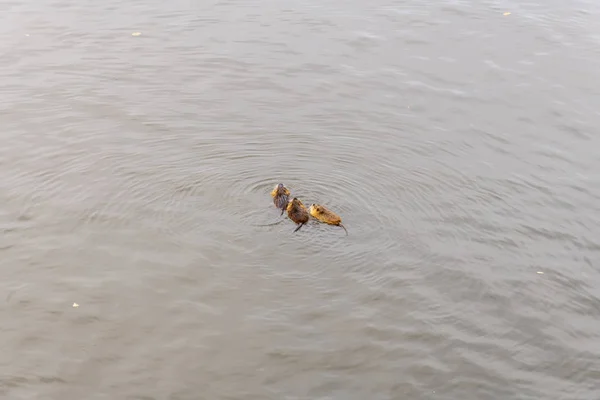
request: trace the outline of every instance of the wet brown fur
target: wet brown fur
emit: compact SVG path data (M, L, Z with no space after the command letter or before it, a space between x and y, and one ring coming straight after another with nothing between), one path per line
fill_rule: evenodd
M300 200L294 197L288 204L287 209L287 213L289 218L299 226L294 230L294 232L298 231L302 226L308 222L309 218L309 214L306 208Z
M273 202L276 207L281 210L281 216L286 211L289 201L290 192L283 184L279 183L271 192L271 196L273 197Z
M336 214L322 205L313 203L309 208L310 215L321 222L328 224L342 227L345 231L347 236L348 234L346 229L342 223L341 217Z

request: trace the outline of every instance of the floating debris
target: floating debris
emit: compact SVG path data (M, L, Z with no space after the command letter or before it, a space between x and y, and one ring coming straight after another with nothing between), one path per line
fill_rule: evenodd
M507 16L512 14L509 12L504 12L503 15L506 16Z
M79 307L79 304L75 303L74 302L72 307L75 308Z
M537 271L537 274L543 274L545 273L541 271Z
M134 32L133 31L132 36L140 36L141 34L141 32Z

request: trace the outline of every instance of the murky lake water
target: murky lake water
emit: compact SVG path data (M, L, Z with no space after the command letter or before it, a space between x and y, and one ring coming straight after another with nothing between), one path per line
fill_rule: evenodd
M0 127L0 249L3 277L0 281L0 397L11 400L186 399L382 400L387 399L542 399L597 400L600 395L600 114L600 3L580 0L539 2L497 1L266 1L252 4L240 1L25 1L3 3L0 30ZM292 221L261 227L279 219L268 192L282 181L305 203L320 202L340 213L349 232L312 222L294 234Z

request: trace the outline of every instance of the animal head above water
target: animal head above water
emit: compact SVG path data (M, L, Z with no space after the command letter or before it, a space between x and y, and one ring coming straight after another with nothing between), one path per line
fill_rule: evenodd
M321 205L314 203L310 205L310 207L314 212L321 213L323 212L323 207Z

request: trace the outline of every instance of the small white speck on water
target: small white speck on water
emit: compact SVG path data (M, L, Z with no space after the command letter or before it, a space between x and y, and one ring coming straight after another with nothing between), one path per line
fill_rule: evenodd
M133 31L132 36L140 36L141 34L141 32L134 32Z
M537 271L537 274L541 274L540 275L545 273L541 271Z
M75 308L79 307L79 304L75 303L74 302L72 307Z

